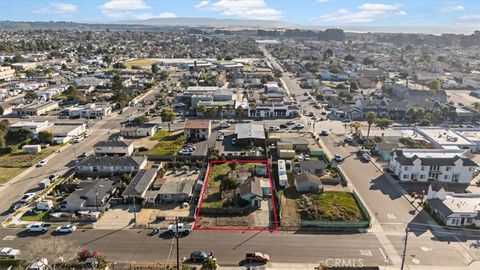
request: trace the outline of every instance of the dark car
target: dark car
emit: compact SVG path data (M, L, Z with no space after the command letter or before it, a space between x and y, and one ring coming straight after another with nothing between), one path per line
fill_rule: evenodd
M193 251L190 256L190 260L193 262L203 262L208 259L213 258L213 254L212 252L198 251Z
M280 127L282 129L288 128L288 126L284 124L280 124L279 128Z
M10 212L13 213L21 207L22 207L22 203L18 202L14 202L16 203L13 203L9 209Z
M259 252L253 252L251 253L246 253L246 255L245 260L248 262L257 262L264 263L269 261L270 259L269 255Z
M329 134L327 130L322 130L320 134L322 136L328 136Z

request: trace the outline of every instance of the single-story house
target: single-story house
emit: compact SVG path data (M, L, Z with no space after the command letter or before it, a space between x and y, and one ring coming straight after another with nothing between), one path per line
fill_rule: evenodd
M300 173L295 176L294 181L296 188L298 192L323 192L323 184L320 178L320 177L310 173Z
M261 201L263 197L263 192L261 184L260 178L256 177L252 177L247 180L241 183L237 189L237 194L244 200L248 201L252 207L253 207L257 208L261 206Z
M157 198L159 197L160 202L183 202L188 200L192 194L192 187L193 187L192 183L185 181L168 181L163 183L158 192Z
M131 138L135 138L150 137L154 135L158 128L158 125L154 124L146 124L142 125L134 125L126 126L122 129L120 131L120 135L126 137Z
M81 174L98 175L103 175L123 173L132 173L137 172L145 167L147 163L147 157L117 156L91 156L81 161L77 165L77 172Z
M478 206L480 203L480 195L462 194L453 194L451 195L446 195L444 199L436 198L427 200L427 203L431 210L446 226L457 227L475 226L480 228L480 210Z
M122 197L125 199L129 197L144 198L147 190L148 190L152 183L155 179L157 175L157 168L152 168L150 169L145 169L139 170L135 176L122 194Z
M297 163L294 170L296 174L306 173L310 173L319 177L324 175L325 170L328 166L324 161L320 160L302 160Z
M95 180L82 181L78 184L77 188L63 201L57 206L60 211L72 212L83 211L105 211L108 207L108 203L111 197L115 190L116 183L109 179L93 179Z
M106 155L109 156L130 156L133 152L134 151L133 144L132 142L128 142L121 140L110 140L108 141L100 141L98 142L93 146L95 155L100 156Z

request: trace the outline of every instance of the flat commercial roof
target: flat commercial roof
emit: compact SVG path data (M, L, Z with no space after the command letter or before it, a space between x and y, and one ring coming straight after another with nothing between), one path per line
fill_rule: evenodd
M443 202L447 207L455 213L456 212L462 212L466 213L475 212L479 212L480 210L480 196L470 197L450 196L448 194Z
M237 139L266 139L263 125L249 123L245 123L243 124L237 124L235 128L235 132L237 135Z
M419 128L418 130L430 139L440 145L467 145L474 146L475 144L470 141L462 136L458 133L454 131L449 129L435 128L431 129L425 128Z

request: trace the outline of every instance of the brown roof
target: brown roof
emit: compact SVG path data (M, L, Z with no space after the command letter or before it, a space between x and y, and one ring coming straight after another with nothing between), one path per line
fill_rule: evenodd
M208 120L187 120L185 124L185 129L208 129L210 126L210 121Z
M239 185L239 190L240 196L243 196L251 193L257 196L261 197L262 195L262 189L260 183L260 179L256 177L251 177Z

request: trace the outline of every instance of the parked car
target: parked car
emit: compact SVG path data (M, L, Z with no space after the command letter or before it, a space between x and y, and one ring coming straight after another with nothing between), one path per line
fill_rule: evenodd
M289 127L285 124L281 124L279 127L282 129L285 129Z
M276 126L272 126L268 129L271 131L276 131L280 130L280 127Z
M124 140L124 137L123 136L119 136L118 135L117 140L120 141Z
M55 173L55 174L50 175L48 179L52 182L61 176L60 175L59 173Z
M196 146L194 144L190 143L187 143L183 145L183 148L192 148L194 151L196 148Z
M19 249L15 249L8 247L2 247L4 248L0 248L0 258L9 258L13 259L19 256L21 252L20 251Z
M36 164L36 167L43 167L47 165L48 164L48 160L47 159L43 159L45 160L42 160Z
M303 159L306 161L307 161L311 160L310 156L307 154L305 154Z
M225 128L229 128L231 125L228 123L221 123L220 127L223 129Z
M88 156L87 152L84 152L77 157L79 158L86 158Z
M308 115L309 117L313 117L314 115L314 113L313 112L309 112Z
M290 120L286 122L286 125L293 125L296 123L294 122L296 121Z
M83 249L77 254L80 261L84 261L91 258L96 258L100 255L98 251L87 249Z
M90 132L86 131L84 134L85 139L86 138L90 136Z
M213 252L197 251L195 251L191 253L190 257L190 261L195 262L203 262L208 259L212 259L213 257Z
M169 223L167 230L170 234L174 234L178 232L178 234L187 235L192 231L192 228L183 223L178 223L178 225L175 223L171 223L170 225Z
M327 115L327 112L323 111L322 113L321 111L321 115Z
M330 133L326 130L322 130L320 134L320 136L328 136L329 134Z
M220 134L217 139L217 141L223 141L224 139L224 135L222 134Z
M232 145L235 145L236 143L236 138L232 138L232 142L231 140Z
M25 204L29 203L34 198L36 194L37 193L29 192L31 193L26 193L20 198L19 202Z
M28 268L28 270L43 270L50 269L48 263L48 259L46 258L42 258L32 263Z
M177 153L180 155L191 155L192 153L192 151L187 150L189 149L184 148L182 149Z
M246 253L245 260L248 262L257 262L264 263L269 261L270 259L269 255L259 252L254 252L250 253Z
M79 136L75 138L73 142L76 143L77 143L81 142L84 138L80 136Z
M51 225L52 224L47 224L43 222L38 222L31 224L26 227L27 232L39 232L44 233L48 231L50 229Z
M21 119L28 119L31 117L28 115L23 115L22 114Z
M342 162L343 161L343 157L339 154L335 154L335 160L338 162Z
M349 143L353 142L353 138L351 136L347 136L345 139L345 142Z
M71 233L75 231L76 230L76 226L75 225L68 224L60 226L55 229L55 232L60 233Z
M23 206L23 204L19 202L14 202L10 207L9 209L10 213L14 213L16 211L21 207Z
M346 118L341 121L344 123L349 123L352 121L348 118Z
M367 153L363 153L361 156L364 161L370 161L371 159L370 155Z
M297 129L302 129L306 126L302 125L304 124L299 123L295 124L294 128Z

